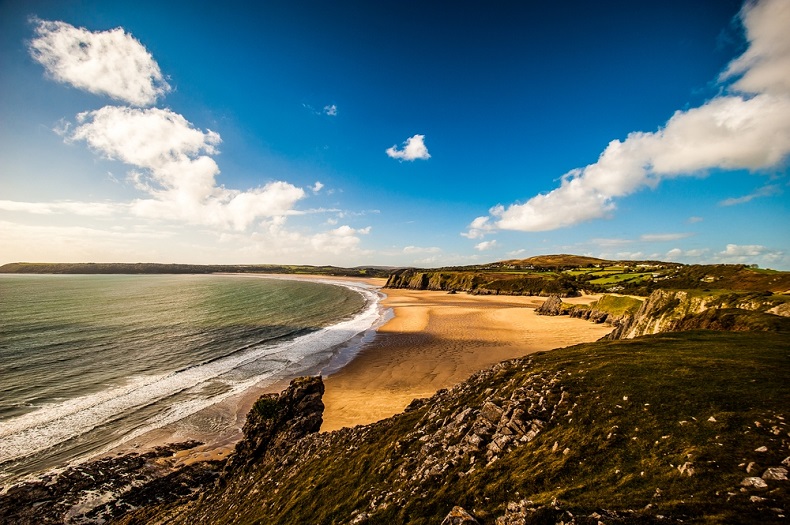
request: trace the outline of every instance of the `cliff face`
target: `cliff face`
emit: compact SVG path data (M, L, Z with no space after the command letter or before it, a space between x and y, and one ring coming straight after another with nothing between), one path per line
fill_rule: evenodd
M702 329L725 331L775 331L785 329L790 325L787 303L775 304L775 298L758 294L746 294L708 295L685 291L657 290L644 300L621 296L606 295L591 305L573 306L565 304L557 297L551 297L535 311L541 315L566 315L599 323L605 323L614 327L613 331L602 339L608 340L625 339L654 334Z
M299 379L277 398L269 395L251 415L244 437L220 482L178 503L138 509L121 523L263 523L422 524L636 523L716 522L720 523L781 522L776 509L787 508L790 445L786 438L789 400L785 382L788 371L788 340L779 334L734 334L705 332L582 345L505 362L478 373L462 384L411 404L404 413L378 423L326 433L312 433L320 413L320 378Z
M774 331L790 325L789 318L769 312L770 304L758 298L731 296L707 296L693 295L685 291L657 290L650 295L635 314L613 319L611 323L615 328L605 339L626 339L665 332L675 332L701 329L725 331Z
M577 296L578 290L575 282L568 279L554 276L535 274L525 274L458 272L426 271L407 269L396 271L390 275L386 284L385 288L404 288L418 290L454 291L483 294L523 295L542 296L558 295L562 297Z

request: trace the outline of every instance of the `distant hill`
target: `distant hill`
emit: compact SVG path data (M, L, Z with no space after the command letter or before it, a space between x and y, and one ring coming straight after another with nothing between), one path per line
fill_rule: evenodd
M502 261L499 264L508 265L544 267L582 267L598 265L605 266L617 265L617 261L606 260L593 257L565 254L558 254L556 255L539 255L524 259L518 259Z
M0 273L41 274L199 274L222 273L261 273L284 274L304 274L338 276L375 277L386 278L392 269L383 267L364 267L346 268L330 266L292 265L206 265L184 264L136 263L39 263L19 262L0 265Z

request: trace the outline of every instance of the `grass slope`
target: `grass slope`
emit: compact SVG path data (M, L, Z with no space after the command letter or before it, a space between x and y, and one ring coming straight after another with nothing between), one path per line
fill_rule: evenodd
M788 481L769 481L766 489L741 487L746 476L761 476L768 467L780 467L790 454L789 399L787 379L790 375L790 339L787 334L701 332L664 334L636 339L579 345L500 364L447 391L441 392L417 408L377 424L306 437L291 450L268 459L221 488L181 507L141 512L129 524L161 520L185 523L352 523L379 523L438 524L454 505L462 505L484 525L523 508L528 518L504 523L553 523L570 511L582 523L597 523L601 514L605 523L783 523L790 508ZM495 460L451 454L468 428L474 429L493 404L502 407L515 403L546 422L536 437L498 454Z

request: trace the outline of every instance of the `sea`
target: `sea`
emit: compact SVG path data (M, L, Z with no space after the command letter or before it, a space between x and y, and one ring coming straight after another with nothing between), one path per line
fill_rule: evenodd
M330 373L343 366L386 318L375 287L355 282L329 282L233 275L0 275L0 485L100 455L152 430L169 425L243 391L307 373Z

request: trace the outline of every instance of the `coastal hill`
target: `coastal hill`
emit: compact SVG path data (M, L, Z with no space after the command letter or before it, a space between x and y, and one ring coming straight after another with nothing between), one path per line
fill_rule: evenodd
M790 496L787 474L790 463L790 395L785 381L790 371L790 340L784 332L755 334L689 332L630 340L580 345L501 363L430 399L416 400L402 414L375 424L318 434L323 386L318 378L297 379L283 394L264 397L249 415L244 438L219 481L188 499L139 509L121 520L121 524L161 523L213 524L218 523L488 524L547 523L783 523Z
M558 257L438 270L393 270L387 284L428 288L467 283L471 293L528 293L514 286L495 288L490 283L532 279L568 283L578 290L601 289L607 293L586 307L562 302L561 293L551 293L538 314L572 316L613 325L609 340L558 349L500 363L429 399L414 400L403 413L377 423L321 433L323 383L320 378L299 378L280 394L263 395L249 412L242 439L229 459L176 466L170 458L188 443L146 453L109 458L69 468L42 481L19 484L0 494L0 523L206 523L492 524L785 523L790 507L790 393L787 387L790 358L790 274L740 265L689 266L651 262L629 263Z

